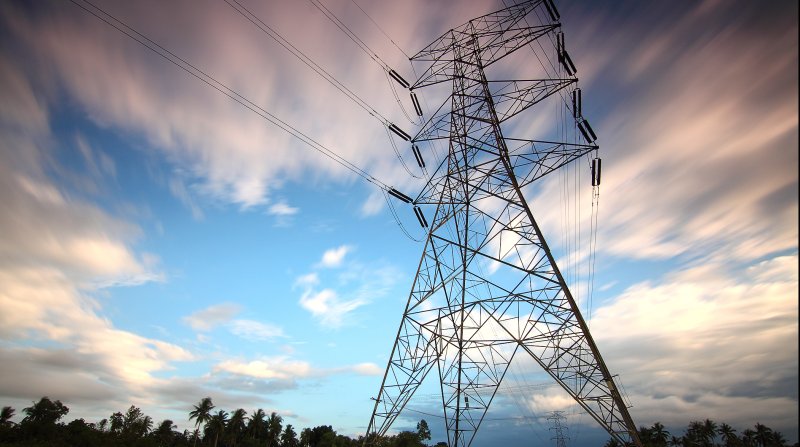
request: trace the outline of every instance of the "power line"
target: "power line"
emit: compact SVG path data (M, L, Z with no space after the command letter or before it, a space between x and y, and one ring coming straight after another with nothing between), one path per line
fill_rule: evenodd
M329 83L370 115L382 123L387 133L388 141L405 171L411 176L418 179L423 178L413 173L405 162L389 130L393 125L389 119L384 116L373 107L302 51L294 45L277 31L266 23L253 12L237 0L224 0L227 4L250 22L263 33L268 36ZM413 123L400 102L393 85L390 83L393 93L406 117ZM390 70L383 66L382 68L387 76Z
M409 59L409 63L413 69L413 65L410 64L411 56L402 49L386 32L355 0L350 0L376 27L401 53ZM421 115L420 118L419 123L411 117L399 97L397 93L395 85L389 77L390 72L384 67L380 67L386 71L386 79L401 110L405 117L413 124L422 124Z
M388 127L392 123L354 92L346 86L285 38L237 0L224 0L228 5L253 24L261 31L283 47L298 59L306 65L372 116L376 118Z
M412 57L404 51L384 30L355 0L350 1L357 6L365 16L369 18L371 22L375 25L388 40L400 51L409 59Z
M86 5L82 4L77 0L69 0L75 5L128 37L219 92L228 97L282 130L290 134L309 146L362 178L368 182L387 192L394 189L361 168L293 126L221 82L201 69L180 57L88 0L82 0Z
M320 0L308 0L333 23L370 58L381 66L384 70L388 72L392 71L391 67L384 61L361 39L343 22L331 11L320 2Z

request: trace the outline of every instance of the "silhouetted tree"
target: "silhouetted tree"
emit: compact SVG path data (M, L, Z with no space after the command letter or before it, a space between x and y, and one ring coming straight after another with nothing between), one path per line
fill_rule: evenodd
M307 441L307 447L321 447L325 445L323 441L326 436L330 439L335 440L336 434L331 425L325 425L321 426L318 426L308 430ZM302 433L301 435L301 443L302 441ZM332 437L327 435L332 434Z
M732 447L736 446L739 440L736 434L736 430L726 423L722 423L717 429L717 433L721 436L723 442L724 447Z
M659 422L655 422L650 429L650 441L653 446L658 447L666 447L670 438L670 432L666 430L664 426Z
M742 433L742 440L744 445L750 447L755 445L756 443L756 433L754 430L747 428L749 429L745 429Z
M189 416L190 422L193 418L195 421L196 427L199 431L199 427L209 421L211 417L211 411L214 407L211 397L205 397L198 403L200 404L194 406L194 410L190 411ZM197 432L194 438L194 444L196 447L197 436Z
M298 439L297 440L297 435L292 425L288 423L281 436L281 447L299 447L300 443Z
M123 425L123 415L119 412L114 412L110 417L110 431L115 434L121 433Z
M431 439L431 435L429 427L426 421L423 419L416 425L417 433L418 437L420 441L427 441Z
M312 430L309 428L305 428L301 431L300 436L300 446L303 447L310 447L311 438L312 434Z
M15 409L9 406L4 406L0 412L0 427L9 427L15 424L11 420L15 413Z
M279 445L279 441L280 435L282 431L282 417L276 414L276 412L272 412L269 417L266 421L266 438L268 447L276 447Z
M227 427L227 438L229 441L229 445L236 446L244 435L246 428L246 410L239 408L232 413Z
M15 424L11 420L15 414L15 409L10 406L4 406L0 412L0 426L10 427Z
M160 446L168 446L173 445L178 434L174 430L178 427L169 419L164 419L158 426L153 433L153 436L156 440Z
M139 408L132 405L127 411L122 420L122 425L121 432L124 437L128 439L135 439L144 437L152 428L153 423L151 418L143 413Z
M258 408L251 416L247 429L248 434L255 439L266 439L266 415L263 409Z
M759 447L765 447L770 446L770 442L772 437L772 430L768 427L760 423L755 423L755 441Z
M403 431L394 436L393 445L395 447L419 447L423 446L423 445L419 437L418 433L409 431Z
M32 423L40 425L54 424L62 418L69 412L69 408L65 406L58 400L52 401L46 396L41 398L38 402L34 402L32 406L22 409L26 416L22 422Z
M711 447L714 443L717 433L717 424L709 419L705 419L703 423L702 430L702 438L704 443L704 447Z
M227 412L223 410L219 410L216 414L212 415L206 424L204 432L204 436L207 438L213 435L214 439L213 447L217 447L218 441L221 436L224 435L228 418Z

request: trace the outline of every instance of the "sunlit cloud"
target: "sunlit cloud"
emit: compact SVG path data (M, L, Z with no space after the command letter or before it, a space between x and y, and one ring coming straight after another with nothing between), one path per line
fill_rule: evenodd
M292 360L284 356L267 358L245 362L240 362L233 360L224 361L218 364L213 368L217 371L224 371L235 374L248 376L265 379L281 379L300 378L307 377L312 374L312 368L308 362Z
M371 363L365 363L329 369L312 367L308 362L292 359L287 356L278 356L276 357L265 357L257 360L247 361L228 360L219 363L214 367L214 371L231 373L237 375L264 379L293 380L309 378L318 378L332 375L349 374L372 376L381 375L384 371L376 365Z
M614 370L621 372L623 381L643 423L661 422L680 425L690 418L701 419L710 412L730 423L749 425L756 405L761 422L777 426L788 426L797 416L797 391L798 259L796 254L775 258L756 264L737 274L728 272L724 263L678 271L662 281L641 283L630 287L608 305L597 309L590 325L603 354ZM755 400L751 405L740 405L747 397Z
M341 265L346 255L354 249L350 246L347 245L343 245L336 248L327 250L325 251L319 264L321 267L330 268L337 267Z
M0 395L29 399L32 395L63 394L85 402L124 399L126 394L140 392L156 381L155 373L171 369L175 363L193 360L193 355L181 346L117 328L103 313L102 304L95 298L109 286L139 284L163 278L156 268L156 256L136 252L132 247L141 232L136 225L114 216L57 185L49 176L43 164L48 158L50 132L47 109L37 98L25 77L11 68L14 64L0 63L4 99L0 104L0 199L3 205L0 221L0 337L17 348L4 347L1 352L3 371L0 380ZM92 176L114 176L114 164L78 139L78 150ZM30 385L26 388L20 385L21 381Z
M577 31L573 40L589 60L582 81L612 85L616 93L631 99L622 104L611 100L609 114L597 124L604 170L600 210L602 217L598 249L626 257L663 259L683 255L750 260L797 246L797 180L797 55L781 49L797 47L796 33L743 25L738 21L718 27L712 35L686 33L711 14L724 15L754 14L755 4L742 9L730 4L696 4L672 21L658 21L658 30L643 24L621 30L600 42L588 28ZM586 23L606 23L621 18L605 12L598 14L579 10L594 17ZM655 8L644 13L644 4L642 14L678 14ZM599 91L584 97L584 102L602 99ZM630 77L625 84L616 84L617 75ZM635 31L641 35L634 43L628 37Z

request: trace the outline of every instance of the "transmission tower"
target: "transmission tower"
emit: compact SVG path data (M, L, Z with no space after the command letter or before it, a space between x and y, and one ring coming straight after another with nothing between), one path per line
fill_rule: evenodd
M566 447L566 442L569 438L565 435L565 431L567 431L567 427L564 425L563 421L566 419L562 411L553 411L547 418L551 425L550 430L554 432L554 436L550 438L556 442L556 447Z
M412 139L415 155L430 153L436 141L447 144L447 155L431 173L423 189L413 202L418 219L428 229L424 249L373 411L366 437L385 434L428 374L434 369L439 381L449 446L470 446L514 357L530 356L614 438L624 444L641 446L634 424L545 239L523 194L545 175L596 150L594 131L582 117L575 67L564 47L558 13L550 0L531 0L479 17L442 35L413 57L411 61L427 66L410 90L453 85L448 98ZM503 130L517 116L550 97L557 98L570 112L572 141L547 141L506 137ZM558 72L542 79L489 80L487 68L533 43L557 49ZM578 130L584 138L579 144Z

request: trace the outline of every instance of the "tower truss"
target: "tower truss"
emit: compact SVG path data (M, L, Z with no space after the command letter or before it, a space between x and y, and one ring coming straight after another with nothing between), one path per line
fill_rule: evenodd
M616 439L625 445L641 445L633 421L606 366L524 195L538 179L596 150L593 132L581 115L579 102L572 102L572 130L580 129L583 141L552 141L507 137L503 132L519 115L556 94L569 109L568 98L576 88L575 69L563 45L558 14L550 0L531 0L479 17L443 34L411 59L427 67L410 88L417 89L451 84L452 92L411 141L423 150L438 142L446 144L447 154L436 167L414 202L422 224L429 224L422 213L432 211L424 249L368 427L368 434L384 435L431 371L438 376L449 446L470 446L511 363L518 356L530 357ZM540 79L491 80L487 74L495 63L540 40L551 46L556 42L560 68L556 75Z

